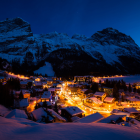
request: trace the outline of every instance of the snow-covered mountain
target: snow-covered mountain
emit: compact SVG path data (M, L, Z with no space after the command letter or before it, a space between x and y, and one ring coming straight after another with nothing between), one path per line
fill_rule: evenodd
M47 61L51 63L56 74L57 75L74 75L79 74L102 73L115 73L113 74L122 73L139 73L140 69L139 64L140 66L140 49L138 45L134 41L131 37L124 34L115 29L111 28L107 28L97 32L90 37L85 36L76 34L71 37L70 38L67 34L54 32L46 34L33 34L29 23L20 18L16 18L12 19L7 19L4 21L0 22L0 57L7 59L10 63L13 60L17 62L31 64L36 65L35 69L39 66L43 65Z

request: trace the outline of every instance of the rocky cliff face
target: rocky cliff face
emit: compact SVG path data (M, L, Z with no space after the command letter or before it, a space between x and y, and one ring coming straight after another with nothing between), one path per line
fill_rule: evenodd
M12 19L7 19L4 21L0 22L0 57L7 59L9 62L16 61L20 62L21 65L26 62L29 66L31 63L36 67L31 68L30 65L27 69L34 70L34 68L37 69L37 66L43 65L46 60L51 63L57 75L70 75L98 73L114 74L123 73L139 73L140 69L139 64L140 66L140 49L138 45L134 41L131 37L124 34L115 29L111 28L107 28L101 31L97 32L90 37L85 36L76 34L71 37L70 38L67 34L54 32L53 33L36 35L32 33L29 23L20 18L16 18ZM29 53L31 57L27 57Z

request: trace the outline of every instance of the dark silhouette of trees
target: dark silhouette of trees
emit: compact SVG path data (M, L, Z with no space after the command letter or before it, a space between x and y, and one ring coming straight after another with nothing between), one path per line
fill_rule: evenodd
M46 101L44 101L42 107L48 108L48 106Z
M58 110L57 103L55 103L54 109L57 114L58 112Z
M93 83L91 89L93 92L99 91L99 88L98 83Z
M129 92L132 92L131 84L129 82L129 87L128 88Z
M21 100L25 97L23 97L22 89L19 95L19 99Z
M117 98L115 99L118 100L119 100L119 94L118 89L115 83L113 90L113 97Z

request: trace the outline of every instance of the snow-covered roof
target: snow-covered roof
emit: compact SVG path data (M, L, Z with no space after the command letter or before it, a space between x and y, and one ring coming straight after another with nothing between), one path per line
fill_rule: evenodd
M95 92L94 96L98 96L101 97L106 93L104 92Z
M140 113L134 108L124 108L124 111L131 113Z
M55 91L55 88L48 88L48 91Z
M62 84L57 84L57 87L62 87Z
M8 118L23 118L27 119L28 118L24 110L15 109L13 110L8 114L4 117Z
M25 98L21 100L20 103L20 107L25 107L29 106L28 99L29 98Z
M95 97L91 97L88 99L90 99L97 104L102 104L103 102Z
M80 91L84 92L88 90L89 89L83 89Z
M38 82L36 81L34 82L35 86L42 86L42 82Z
M55 87L56 91L61 91L61 87L56 87L56 89Z
M127 115L112 115L108 117L99 121L101 123L111 123L111 121L116 121L120 118L122 118L126 116Z
M47 116L46 110L45 112L44 110L41 106L41 108L39 108L33 111L32 114L36 120L38 120L42 119L42 116L48 117Z
M17 94L20 94L21 91L16 91L13 93Z
M8 108L7 108L2 105L0 105L0 116L5 116L10 112Z
M75 122L80 119L79 117L75 116L71 118L72 122Z
M110 103L115 99L112 97L106 97L104 100L104 102L109 102Z
M55 111L51 109L47 109L48 111L52 113L53 116L58 118L60 120L67 121L65 119L55 112Z
M127 100L132 101L140 101L140 99L132 97L126 97Z
M28 82L26 81L20 81L20 84L23 85L27 85Z
M25 94L30 94L29 90L22 90L22 93Z
M52 102L47 101L46 100L46 104L49 106L53 105L50 103ZM43 103L43 102L39 102L39 103L42 107Z
M75 122L84 123L91 123L96 122L104 118L100 113L96 113L89 115L85 117L75 121Z
M45 91L41 97L41 99L50 99L51 97L51 92L49 91Z
M39 89L41 88L37 89L33 89L37 92L43 92L43 89Z
M42 82L43 86L44 85L48 83L45 81Z
M126 115L128 118L130 115L131 114L127 112L123 112L119 110L115 109L113 109L111 113L111 114L116 115Z
M71 107L60 108L66 110L71 116L75 116L75 115L83 113L83 111L77 107L75 106L69 106Z

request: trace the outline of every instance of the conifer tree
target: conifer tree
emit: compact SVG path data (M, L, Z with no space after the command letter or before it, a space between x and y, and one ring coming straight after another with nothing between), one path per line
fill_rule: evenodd
M23 98L23 96L22 89L19 95L19 99L22 100Z
M113 97L117 98L115 99L118 100L119 100L119 94L118 89L115 83L113 90Z
M132 92L131 84L129 82L129 89L128 87L129 92Z

